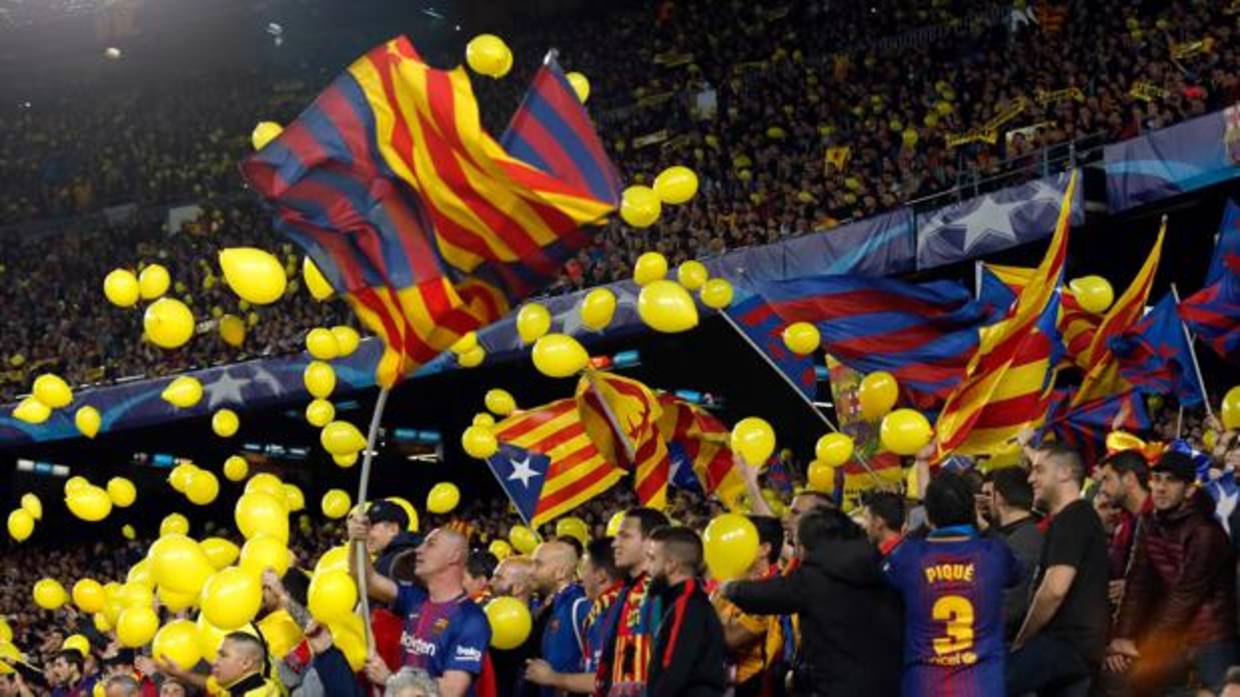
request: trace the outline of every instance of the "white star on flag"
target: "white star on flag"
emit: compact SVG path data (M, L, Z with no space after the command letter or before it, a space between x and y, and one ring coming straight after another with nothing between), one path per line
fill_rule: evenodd
M540 475L530 465L530 457L526 456L523 460L512 460L513 469L512 473L507 477L508 481L519 480L526 489L530 486L529 480Z

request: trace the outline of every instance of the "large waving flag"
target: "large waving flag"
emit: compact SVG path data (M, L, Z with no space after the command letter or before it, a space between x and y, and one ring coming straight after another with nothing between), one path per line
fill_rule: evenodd
M983 454L1002 450L1022 429L1040 427L1049 406L1055 367L1062 349L1056 327L1070 225L1071 204L1079 176L1074 172L1067 186L1056 227L1047 253L1003 321L983 330L979 347L968 364L964 378L950 395L937 420L937 460L952 454Z
M496 424L494 431L500 446L496 454L487 459L487 464L524 520L535 527L568 513L611 487L625 475L625 471L609 463L589 437L578 413L577 400L566 398L511 416Z
M1203 285L1209 286L1223 279L1225 275L1233 274L1240 275L1240 204L1233 200L1228 200L1216 238L1215 250Z
M576 393L581 418L588 434L609 462L626 464L634 475L634 487L641 505L661 509L666 506L666 497L670 476L670 463L667 445L659 431L658 422L662 415L662 408L655 393L639 381L602 371L588 371L579 381Z
M755 294L728 307L725 311L745 334L803 394L812 399L816 394L816 375L812 356L799 356L788 349L783 340L782 333L788 322L779 316L762 296Z
M716 496L730 510L736 510L745 492L745 485L740 473L736 471L730 448L730 432L724 424L700 407L665 393L658 395L663 414L658 422L659 431L667 445L673 471L673 483L688 482L691 476L704 494Z
M1064 288L1061 294L1060 312L1057 324L1067 358L1079 366L1081 360L1102 320L1102 316L1085 310L1069 288ZM1035 272L1032 268L990 264L982 264L979 300L994 307L1005 308L1010 306Z
M1144 393L1173 394L1182 405L1189 407L1200 405L1205 398L1196 378L1191 351L1173 295L1168 293L1134 326L1111 340L1110 348L1118 363L1118 372L1121 379Z
M515 302L544 286L588 239L581 226L601 220L617 207L620 183L584 111L553 61L544 66L510 128L509 151L482 130L475 98L464 68L444 71L427 67L406 37L386 42L351 65L283 132L242 164L243 176L274 212L277 228L296 242L387 347L376 374L380 384L389 385L434 357L462 335L502 317Z
M1073 404L1081 404L1129 389L1120 373L1119 362L1111 352L1110 341L1136 324L1144 312L1160 261L1162 245L1166 231L1166 223L1164 219L1153 248L1138 273L1123 294L1113 304L1094 333L1089 345L1078 362L1085 372L1085 376L1073 399Z
M1230 272L1225 274L1217 281L1180 302L1180 315L1198 340L1207 345L1220 356L1229 360L1240 355L1240 272Z
M1106 453L1106 436L1115 428L1131 433L1140 433L1149 429L1151 424L1142 395L1135 390L1072 406L1072 396L1070 392L1057 390L1053 399L1052 416L1046 425L1046 430L1054 434L1056 440L1080 452L1088 467L1093 467ZM1117 425L1116 418L1122 411L1123 417Z
M825 275L794 280L756 284L755 290L786 325L798 321L812 322L819 329L825 350L847 366L864 373L882 370L891 372L915 403L926 408L942 401L959 382L979 340L979 330L991 317L991 312L959 283L940 281L917 285L893 279L845 275Z

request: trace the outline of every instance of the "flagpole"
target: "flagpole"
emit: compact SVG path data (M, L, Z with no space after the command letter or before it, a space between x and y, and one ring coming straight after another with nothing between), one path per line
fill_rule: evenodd
M842 433L839 429L792 380L744 331L726 311L717 312L741 338L759 355L810 408L813 413L833 432ZM885 482L878 477L865 458L858 452L854 451L854 456L878 486L882 486Z
M1176 305L1177 317L1188 344L1190 355L1197 380L1201 389L1205 408L1209 417L1213 420L1214 414L1211 406L1209 393L1204 382L1203 375L1196 355L1194 343L1195 338L1189 330L1183 320L1178 314L1180 302L1180 298L1176 284L1173 281L1170 286Z
M1182 432L1183 419L1184 413L1184 408L1181 404L1178 409L1177 420L1176 437L1180 439Z
M364 506L367 499L372 461L380 424L390 392L389 386L379 390L368 431L366 448L363 453L358 494L356 501L359 506ZM375 651L374 638L370 628L370 609L368 597L366 571L368 553L363 542L353 541L357 573L363 632L369 654Z
M983 271L983 262L980 260L975 260L974 269L975 298L980 299L982 291Z

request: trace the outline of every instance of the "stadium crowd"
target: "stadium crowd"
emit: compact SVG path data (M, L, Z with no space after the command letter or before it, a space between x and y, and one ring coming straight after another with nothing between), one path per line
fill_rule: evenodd
M566 292L626 277L637 254L657 249L673 263L832 227L969 183L1015 171L1004 184L1039 174L1048 148L1090 137L1094 144L1130 137L1240 101L1234 3L1138 4L1116 13L1107 3L1083 0L997 8L963 0L930 4L895 0L878 3L719 4L665 2L595 18L555 21L512 37L518 67L506 80L477 82L486 122L498 133L546 47L557 46L566 69L582 70L594 81L590 105L625 181L645 181L667 165L683 163L695 168L703 186L692 203L666 211L661 223L641 232L613 221L598 231L597 243L570 262L550 292ZM214 251L233 240L275 248L280 243L242 188L236 165L248 148L247 133L260 118L287 122L315 94L311 86L284 85L279 92L258 76L229 74L105 91L84 86L0 114L0 178L7 183L0 223L27 224L60 218L55 245L18 225L0 254L5 304L20 313L0 341L0 394L11 399L34 366L45 366L80 384L292 350L315 319L346 316L341 307L316 308L300 293L270 316L259 311L243 350L203 339L176 353L130 349L136 320L98 302L99 282L110 267L156 261L169 265L200 320L237 309L202 283ZM98 212L117 205L161 206L201 202L206 218L189 233L165 230L162 212L110 221ZM946 137L977 131L1008 115L993 138L949 148Z

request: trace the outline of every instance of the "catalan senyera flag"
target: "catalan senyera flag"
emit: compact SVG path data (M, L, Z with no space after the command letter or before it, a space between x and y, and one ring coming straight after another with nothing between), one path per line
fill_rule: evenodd
M715 496L730 510L739 510L745 491L745 483L735 466L730 448L730 431L725 425L704 409L667 393L659 393L658 398L663 411L657 425L661 435L667 445L673 467L690 467L705 495Z
M632 471L634 487L641 505L661 509L665 507L670 474L670 463L667 445L660 433L657 424L663 412L656 393L639 381L611 373L590 370L580 379L576 392L582 421L588 434L608 461L625 465Z
M1021 429L1038 427L1045 417L1053 384L1054 368L1062 349L1056 327L1069 234L1071 206L1079 175L1074 172L1066 189L1058 220L1047 253L1003 320L982 330L979 348L967 366L964 379L948 397L936 423L938 461L950 454L984 454L1001 450Z
M389 385L434 357L463 335L502 317L515 302L544 286L588 239L581 226L599 221L614 210L619 200L619 179L582 107L553 60L544 65L512 122L505 147L482 130L477 103L464 68L445 71L426 66L408 39L402 36L371 50L331 83L295 121L241 165L244 178L271 208L278 229L299 244L333 287L347 299L364 323L384 340L387 349L376 373L380 385Z
M1072 407L1132 389L1120 374L1120 363L1110 349L1110 341L1135 325L1142 318L1160 261L1163 242L1166 231L1166 221L1161 226L1153 248L1142 266L1126 290L1113 304L1094 333L1089 345L1078 362L1086 374L1072 401Z
M566 398L508 417L494 426L494 433L499 443L499 450L487 460L487 464L524 520L535 527L568 513L611 487L625 475L625 471L608 461L590 438L578 413L577 400Z
M1090 312L1082 308L1070 289L1066 288L1061 292L1059 317L1056 324L1065 350L1065 359L1080 366L1081 357L1088 348L1093 336L1102 320L1102 315ZM1011 291L1002 306L1012 303L1028 282L1035 270L1030 268L993 264L983 264L983 299L998 305L1003 298L1000 292L985 293L987 289L994 289L997 285L987 282L993 279L998 281L997 287Z

